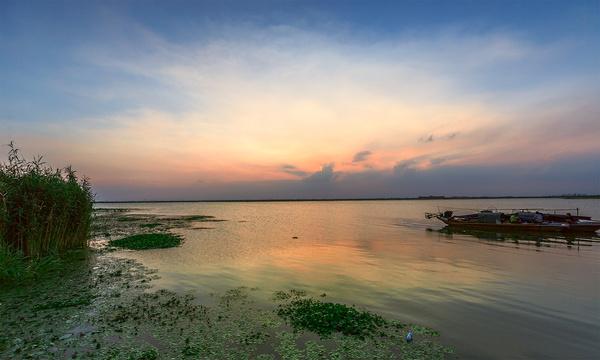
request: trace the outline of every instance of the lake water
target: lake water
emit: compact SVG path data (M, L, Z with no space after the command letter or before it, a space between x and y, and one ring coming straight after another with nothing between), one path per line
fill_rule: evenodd
M391 317L432 327L442 332L441 342L454 345L460 358L495 359L537 358L542 359L577 359L600 358L600 243L577 241L567 244L561 239L538 242L521 239L494 240L465 234L446 234L434 231L443 227L437 220L424 220L423 213L449 207L464 208L580 208L582 214L600 218L600 200L525 199L500 200L457 200L298 202L181 203L103 204L98 206L137 208L134 212L170 215L211 215L228 221L199 223L194 225L208 229L178 230L187 239L181 248L120 253L139 260L149 267L158 269L161 279L156 281L156 287L192 292L204 300L210 292L220 292L239 286L258 287L258 296L268 298L273 291L292 288L304 289L315 295L326 292L328 300L360 305Z

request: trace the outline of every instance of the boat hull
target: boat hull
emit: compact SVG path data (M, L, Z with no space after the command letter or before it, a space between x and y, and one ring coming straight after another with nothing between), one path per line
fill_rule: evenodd
M570 224L569 229L569 231L576 232L595 232L599 230L600 230L600 224L596 223L594 224Z
M492 223L483 223L469 222L450 220L443 220L450 228L461 229L465 229L491 231L526 232L549 233L580 232L593 233L600 229L600 223L588 224L568 224L564 223L544 224L520 224L504 223L500 224Z

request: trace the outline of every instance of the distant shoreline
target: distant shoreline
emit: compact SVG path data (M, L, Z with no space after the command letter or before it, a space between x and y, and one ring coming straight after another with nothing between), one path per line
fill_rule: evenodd
M223 200L139 200L123 201L119 200L113 201L95 201L96 204L111 203L196 203L203 202L207 203L228 202L312 202L367 201L388 201L411 200L456 200L501 199L600 199L600 195L557 195L555 196L430 196L408 197L365 198L337 198L287 199L245 199Z

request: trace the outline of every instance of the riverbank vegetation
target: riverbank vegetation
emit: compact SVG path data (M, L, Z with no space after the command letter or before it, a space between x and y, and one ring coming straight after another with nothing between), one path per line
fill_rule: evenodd
M93 200L91 188L86 178L80 179L71 167L53 168L45 164L41 157L28 160L22 157L18 149L11 142L9 146L8 161L0 164L0 282L32 277L40 271L55 263L56 256L72 249L86 248L89 237Z
M11 284L35 279L40 274L52 271L60 267L62 261L58 256L52 255L35 259L31 259L24 256L22 252L11 248L0 241L0 286L4 283Z

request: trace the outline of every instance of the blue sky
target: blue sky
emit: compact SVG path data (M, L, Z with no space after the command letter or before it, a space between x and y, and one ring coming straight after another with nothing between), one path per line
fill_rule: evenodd
M415 196L435 193L453 195L599 193L600 124L598 99L600 94L600 6L598 1L173 1L66 1L5 1L0 4L0 142L16 141L27 154L43 154L55 166L71 163L90 176L101 199Z

